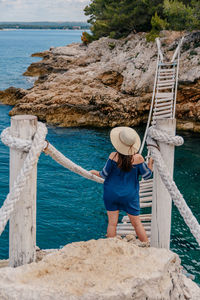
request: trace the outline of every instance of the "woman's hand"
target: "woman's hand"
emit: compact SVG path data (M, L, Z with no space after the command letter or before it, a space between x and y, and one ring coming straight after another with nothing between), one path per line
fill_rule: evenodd
M148 162L148 166L151 171L153 171L153 165L154 161L153 161L152 157L150 157Z
M90 170L89 172L93 174L94 175L99 176L97 177L101 177L99 173L99 171L95 170Z

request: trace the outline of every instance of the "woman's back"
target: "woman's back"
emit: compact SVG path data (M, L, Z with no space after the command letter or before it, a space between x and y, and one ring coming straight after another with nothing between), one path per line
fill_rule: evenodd
M145 165L143 157L141 155L137 154L132 157L132 166L130 171L123 171L118 165L118 153L115 152L110 154L109 158L106 163L105 167L103 169L99 174L105 179L104 186L104 202L108 207L108 203L112 204L109 209L112 210L111 208L117 207L128 212L129 213L133 213L133 209L129 208L134 206L134 213L139 210L139 175L145 174L149 177L151 176L151 172Z

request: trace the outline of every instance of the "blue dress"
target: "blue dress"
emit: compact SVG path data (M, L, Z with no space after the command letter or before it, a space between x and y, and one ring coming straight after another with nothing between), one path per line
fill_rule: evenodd
M147 167L146 163L142 163L132 166L132 169L128 172L123 171L117 166L117 162L109 158L106 163L102 171L100 172L100 176L105 179L104 184L104 196L103 196L105 207L107 211L111 211L122 210L129 214L136 216L140 214L139 193L139 176L141 175L146 180L150 178L152 174L151 170Z

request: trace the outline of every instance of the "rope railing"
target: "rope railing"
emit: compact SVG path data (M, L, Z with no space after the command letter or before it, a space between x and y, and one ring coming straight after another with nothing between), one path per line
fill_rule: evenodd
M0 234L2 233L12 213L14 212L16 204L19 202L21 194L24 188L33 168L37 162L41 152L43 151L45 138L46 138L47 130L46 126L42 123L38 123L38 127L33 140L30 145L29 142L22 140L18 138L13 138L10 134L10 129L8 128L3 131L1 135L2 142L9 146L9 147L13 147L25 151L29 151L22 168L19 173L4 202L0 210Z
M200 247L200 226L197 220L194 216L191 210L188 206L182 195L176 185L169 172L155 141L159 141L178 146L182 145L184 141L182 137L178 136L172 136L163 131L155 129L154 127L149 127L148 134L147 145L155 164L160 176L172 199L175 205L178 209L180 213Z
M3 131L1 135L2 142L10 147L23 151L29 151L23 166L18 175L11 190L3 204L3 205L0 209L0 234L2 233L9 219L15 208L16 203L19 201L21 194L32 169L37 162L41 152L43 151L48 155L49 155L57 162L66 168L88 179L95 181L99 183L104 183L103 179L92 174L88 171L73 162L67 158L53 146L49 143L45 141L47 130L46 126L42 123L38 122L37 130L32 143L25 141L21 139L12 137L10 134L10 129L8 128ZM183 138L179 136L169 136L166 132L150 127L148 131L148 136L147 141L149 150L157 168L160 176L167 189L184 220L190 229L191 232L196 239L200 246L200 226L191 211L170 175L155 141L159 141L178 146L183 144Z

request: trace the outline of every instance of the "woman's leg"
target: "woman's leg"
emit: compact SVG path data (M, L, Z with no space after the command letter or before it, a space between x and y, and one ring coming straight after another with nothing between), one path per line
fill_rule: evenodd
M107 211L108 219L107 236L108 238L113 237L117 236L116 235L116 230L117 224L118 222L119 212L118 210L116 211Z
M136 216L128 214L130 220L132 225L133 225L133 226L140 241L144 242L148 242L148 238L145 230L142 224L139 216Z

